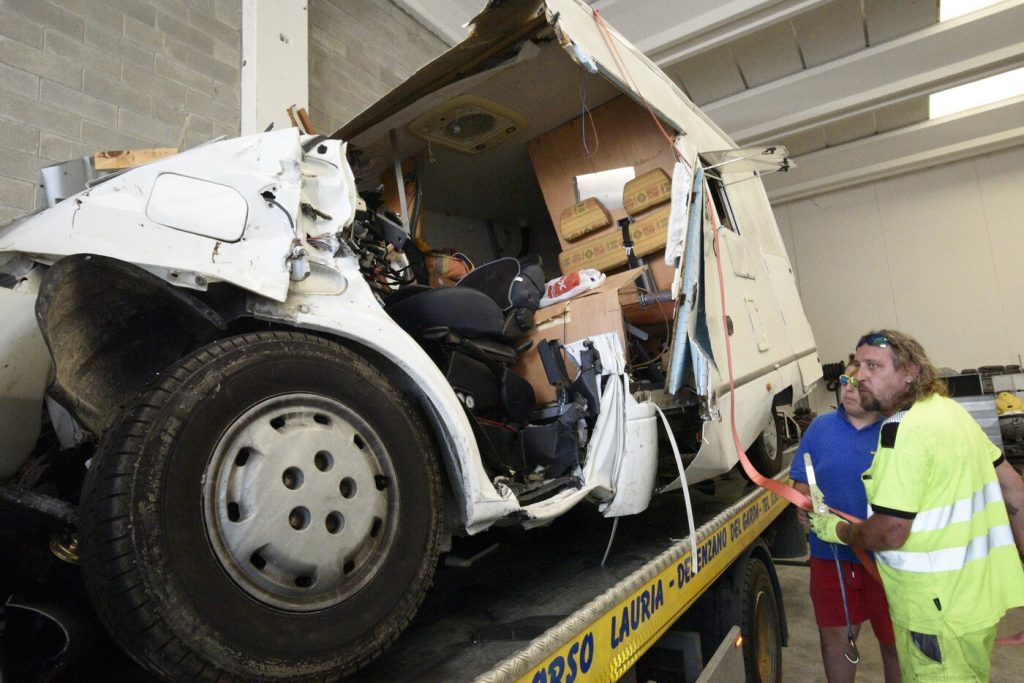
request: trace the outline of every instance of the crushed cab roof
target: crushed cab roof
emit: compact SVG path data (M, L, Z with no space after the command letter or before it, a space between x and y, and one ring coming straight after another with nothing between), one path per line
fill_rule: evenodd
M573 45L622 91L645 103L664 120L681 132L686 132L686 122L697 115L719 139L706 141L701 147L733 147L727 135L704 115L661 70L603 20L598 11L578 0L507 0L503 2L492 2L473 20L470 32L466 39L417 71L408 79L333 133L332 137L350 140L440 88L487 69L508 56L509 51L547 26L553 26L560 43L566 46Z

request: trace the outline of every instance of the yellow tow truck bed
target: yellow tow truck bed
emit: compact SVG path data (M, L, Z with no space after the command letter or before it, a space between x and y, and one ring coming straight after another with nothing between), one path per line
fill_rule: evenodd
M613 524L590 507L580 507L548 528L527 532L514 528L493 530L476 545L458 543L436 574L435 585L412 625L381 657L356 675L360 681L525 681L533 683L574 683L618 680L670 631L734 564L757 544L763 556L768 554L763 539L771 540L782 523L793 524L786 500L752 485L735 470L715 481L714 493L691 492L697 533L696 572L692 572L691 549L682 494L659 495L643 515L621 518L606 564L600 566ZM786 640L785 619L778 599L780 640ZM704 643L705 654L714 651L719 643ZM453 566L477 556L468 566Z

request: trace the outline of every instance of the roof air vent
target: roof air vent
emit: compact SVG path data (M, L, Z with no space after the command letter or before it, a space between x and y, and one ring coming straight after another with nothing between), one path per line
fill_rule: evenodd
M521 114L487 99L472 95L461 95L418 117L408 127L409 132L418 137L461 152L475 154L495 146L520 130L526 127L526 119Z

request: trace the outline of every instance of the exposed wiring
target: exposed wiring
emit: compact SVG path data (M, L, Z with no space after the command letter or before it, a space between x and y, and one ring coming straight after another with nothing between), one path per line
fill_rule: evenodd
M311 236L307 236L307 243L322 251L335 252L337 248L331 242L333 235L329 233L322 234L324 235Z
M634 92L638 94L642 102L654 121L656 125L672 149L677 160L684 160L685 156L665 129L650 103L643 95L625 64L621 56L610 28L597 8L591 8L595 19L602 30L602 35L614 57L618 67L628 80Z
M277 201L275 196L270 190L262 193L262 198L270 205L276 206L278 208L283 212L288 219L290 227L293 232L295 231L295 224L291 215L283 205Z
M645 368L661 361L668 351L668 348L663 344L660 352L652 358L638 363L630 363L630 369L632 370ZM665 338L670 340L671 334L671 326L670 321L662 305L664 302L657 302L653 305L656 305L661 313L665 324ZM653 296L657 292L653 292L645 288L637 286L636 291Z
M582 77L580 81L581 119L581 126L582 146L584 150L584 158L590 158L599 150L599 140L596 126L594 122L592 113L588 107L586 101L586 85L585 81ZM587 134L586 130L588 117L589 117L591 130L593 131L594 145L593 151L589 148L587 140Z
M379 265L374 265L360 270L367 277L390 289L392 285L396 285L401 286L415 283L415 278L405 273L410 270L412 266L407 266L396 271Z
M513 433L518 433L517 429L510 425L499 421L473 415L478 423L484 424L495 427L500 428Z

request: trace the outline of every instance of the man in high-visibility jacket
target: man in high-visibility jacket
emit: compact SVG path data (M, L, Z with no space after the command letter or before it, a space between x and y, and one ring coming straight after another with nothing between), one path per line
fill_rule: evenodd
M873 464L862 476L869 504L869 518L861 524L849 524L832 515L811 515L812 527L820 538L874 551L890 606L903 681L988 681L995 626L1008 609L1024 605L1024 574L1020 560L1024 547L1024 482L963 407L945 396L945 387L918 341L897 331L883 330L865 335L858 341L856 378L863 405L885 415Z

